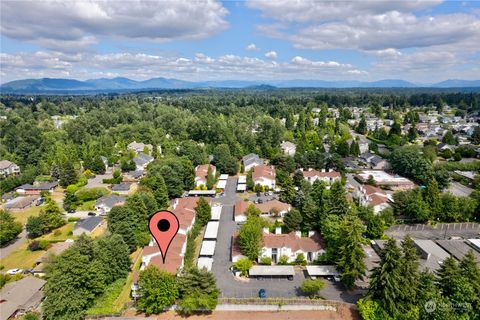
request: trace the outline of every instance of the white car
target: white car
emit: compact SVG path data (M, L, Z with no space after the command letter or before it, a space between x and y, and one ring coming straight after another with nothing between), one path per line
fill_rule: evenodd
M21 274L23 271L23 269L15 268L17 269L11 269L7 271L7 274L12 275L12 276L17 274Z

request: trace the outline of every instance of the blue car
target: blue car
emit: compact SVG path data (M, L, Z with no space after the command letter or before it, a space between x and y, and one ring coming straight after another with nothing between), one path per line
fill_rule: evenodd
M259 292L259 297L263 299L267 298L266 291L265 289L260 289Z

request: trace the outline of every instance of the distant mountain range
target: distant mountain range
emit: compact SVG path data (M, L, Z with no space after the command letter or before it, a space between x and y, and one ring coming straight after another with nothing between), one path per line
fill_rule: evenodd
M194 82L168 78L154 78L142 81L138 81L121 77L111 79L105 78L93 79L82 81L71 79L62 79L50 78L17 80L6 83L0 86L0 92L7 93L38 93L61 92L100 92L133 91L155 89L188 89L211 88L246 88L261 89L265 90L277 88L414 88L418 87L449 88L480 87L480 80L459 80L453 79L431 84L417 84L402 80L394 79L387 79L373 82L351 81L298 80L268 80L264 81L230 80L214 81Z

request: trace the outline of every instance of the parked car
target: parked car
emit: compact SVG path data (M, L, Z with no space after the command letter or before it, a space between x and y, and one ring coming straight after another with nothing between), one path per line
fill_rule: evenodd
M264 289L260 289L259 292L259 297L263 299L266 299L267 297L266 290Z
M259 198L258 201L259 204L262 204L263 203L263 199Z
M88 214L86 215L91 216L96 216L96 213L94 212L88 212Z
M261 196L261 192L259 191L258 190L256 194L258 198L259 197Z
M77 211L73 209L70 210L68 210L68 213L74 213Z
M23 271L23 269L17 268L13 269L11 269L7 271L7 274L12 275L21 274Z
M341 277L337 275L335 276L334 277L334 281L336 282L340 282L341 281Z

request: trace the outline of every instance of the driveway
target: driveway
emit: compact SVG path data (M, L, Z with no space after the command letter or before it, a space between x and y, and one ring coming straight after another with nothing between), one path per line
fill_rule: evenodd
M107 188L110 187L110 184L107 184L103 183L103 179L112 179L113 177L112 173L107 171L107 173L102 175L96 175L94 178L88 179L88 182L85 188L92 188L103 187Z
M228 179L224 196L216 199L219 202L223 205L215 253L213 260L212 272L216 277L218 286L222 293L222 297L235 297L239 298L258 297L258 291L262 288L266 289L268 297L295 297L300 295L298 289L305 278L305 273L301 270L297 271L293 281L285 279L265 279L261 280L253 279L245 279L239 280L234 277L232 272L229 270L232 265L230 257L231 253L231 237L239 228L237 224L233 219L233 212L234 204L237 199L236 188L237 179L233 177ZM359 298L346 292L341 284L333 283L326 280L326 286L321 292L322 296L327 299L355 303Z
M11 241L7 246L0 248L0 259L4 259L6 257L11 253L20 247L27 239L27 234L25 229L23 229L21 233L17 236L17 238Z

